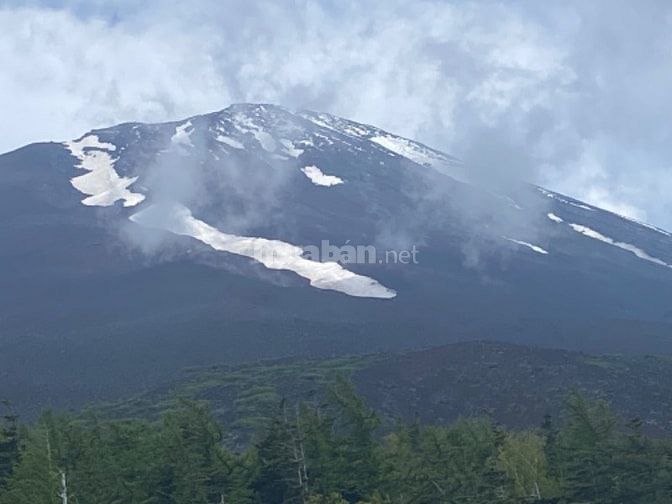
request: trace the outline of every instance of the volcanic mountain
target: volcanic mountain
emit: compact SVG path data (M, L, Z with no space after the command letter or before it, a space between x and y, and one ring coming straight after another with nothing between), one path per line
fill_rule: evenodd
M589 351L666 353L672 349L672 234L524 182L486 186L472 182L468 166L439 150L376 128L323 113L292 111L274 105L238 104L217 112L163 124L128 123L88 132L76 140L33 144L0 156L0 395L20 404L74 404L154 385L185 366L293 355L327 355L422 347L462 340L488 339Z

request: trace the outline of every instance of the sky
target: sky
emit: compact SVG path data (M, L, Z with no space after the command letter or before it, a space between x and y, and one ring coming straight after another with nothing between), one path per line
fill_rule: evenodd
M520 178L631 217L672 229L672 2L647 0L480 1L396 0L290 0L282 1L194 0L188 1L74 0L26 1L0 0L0 153L37 141L73 139L89 130L126 121L160 122L218 110L237 102L261 102L328 112L377 126L420 141L465 160L477 179Z

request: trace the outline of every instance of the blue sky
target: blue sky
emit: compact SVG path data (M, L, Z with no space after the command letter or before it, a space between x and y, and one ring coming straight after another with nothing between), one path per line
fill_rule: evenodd
M639 219L672 229L672 127L672 2L627 0L482 2L414 1L213 1L0 1L0 111L0 152L34 141L69 139L93 128L129 120L162 121L220 109L235 101L269 102L332 112L412 137L467 160L476 177L520 177Z

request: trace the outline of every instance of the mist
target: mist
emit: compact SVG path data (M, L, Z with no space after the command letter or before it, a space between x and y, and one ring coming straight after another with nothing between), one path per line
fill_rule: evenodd
M623 214L671 228L669 199L672 140L667 122L672 112L668 89L672 88L672 7L664 1L631 2L619 1L576 2L463 2L369 2L364 10L357 2L297 1L282 7L266 1L252 5L241 2L184 4L179 2L87 2L61 1L5 2L0 11L0 59L5 70L0 77L0 104L5 118L0 137L1 152L32 141L75 138L89 129L128 120L159 122L217 110L233 102L263 102L330 112L419 140L465 160L477 176L488 181L524 179Z

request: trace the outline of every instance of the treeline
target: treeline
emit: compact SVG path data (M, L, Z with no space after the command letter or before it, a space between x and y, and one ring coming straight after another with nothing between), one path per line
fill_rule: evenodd
M277 414L246 451L236 454L224 447L222 431L205 404L187 401L155 423L141 420L109 421L90 414L75 417L46 414L33 426L19 426L15 416L5 416L0 436L0 504L273 504L422 503L487 504L499 503L668 504L672 502L672 441L665 439L650 439L642 434L640 422L632 420L624 430L605 404L590 402L578 395L568 397L566 412L558 426L548 418L536 431L516 432L506 430L487 419L465 419L448 426L399 425L386 435L381 435L380 421L346 381L340 380L329 387L321 404L279 405Z

